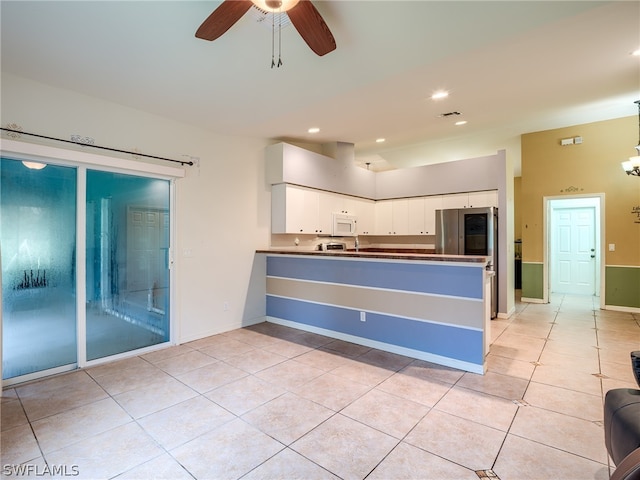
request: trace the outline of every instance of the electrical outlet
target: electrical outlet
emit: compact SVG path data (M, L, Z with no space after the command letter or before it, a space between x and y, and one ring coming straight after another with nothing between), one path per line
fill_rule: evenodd
M229 309L229 304L226 300L224 303L223 301L223 311L228 311Z
M360 313L360 321L362 322L366 322L366 312L362 311Z

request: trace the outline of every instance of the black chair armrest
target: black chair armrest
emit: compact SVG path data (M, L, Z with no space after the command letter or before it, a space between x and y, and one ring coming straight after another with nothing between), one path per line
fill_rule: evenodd
M616 468L609 480L640 480L640 448L637 448L624 458Z

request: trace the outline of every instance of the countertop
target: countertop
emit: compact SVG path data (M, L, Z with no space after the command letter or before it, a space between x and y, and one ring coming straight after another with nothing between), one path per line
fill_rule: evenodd
M275 248L264 250L256 250L257 253L276 255L300 255L324 257L366 258L407 260L428 261L455 262L464 263L475 263L486 264L489 257L481 256L457 255L426 253L416 253L415 249L410 250L401 253L400 249L396 249L392 252L387 249L383 251L377 251L381 249L374 249L370 250L364 249L357 251L352 250L340 251L297 250L293 248L289 249L285 248Z

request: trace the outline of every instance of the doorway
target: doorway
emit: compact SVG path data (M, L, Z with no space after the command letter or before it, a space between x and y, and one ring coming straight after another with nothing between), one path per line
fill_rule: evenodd
M546 230L545 267L547 271L545 288L546 302L551 293L599 296L601 287L601 245L601 231L602 195L553 198L545 198Z
M2 376L4 386L84 366L117 355L170 341L170 271L169 267L171 183L169 179L91 169L80 166L65 166L43 163L36 169L19 160L2 158L0 162L0 238L2 261Z

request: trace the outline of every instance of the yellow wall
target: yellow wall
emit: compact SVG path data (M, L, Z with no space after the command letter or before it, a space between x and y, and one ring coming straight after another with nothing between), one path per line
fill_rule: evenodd
M520 227L523 243L523 262L543 262L543 196L579 195L605 193L605 230L604 245L613 243L617 246L615 252L605 251L605 265L640 266L640 219L632 210L640 206L640 178L626 175L620 166L622 161L635 154L634 147L638 140L638 117L627 117L522 135L522 167L521 196L519 204ZM560 139L581 136L584 142L580 145L560 146Z
M522 177L515 177L514 180L514 240L522 240L521 203Z

